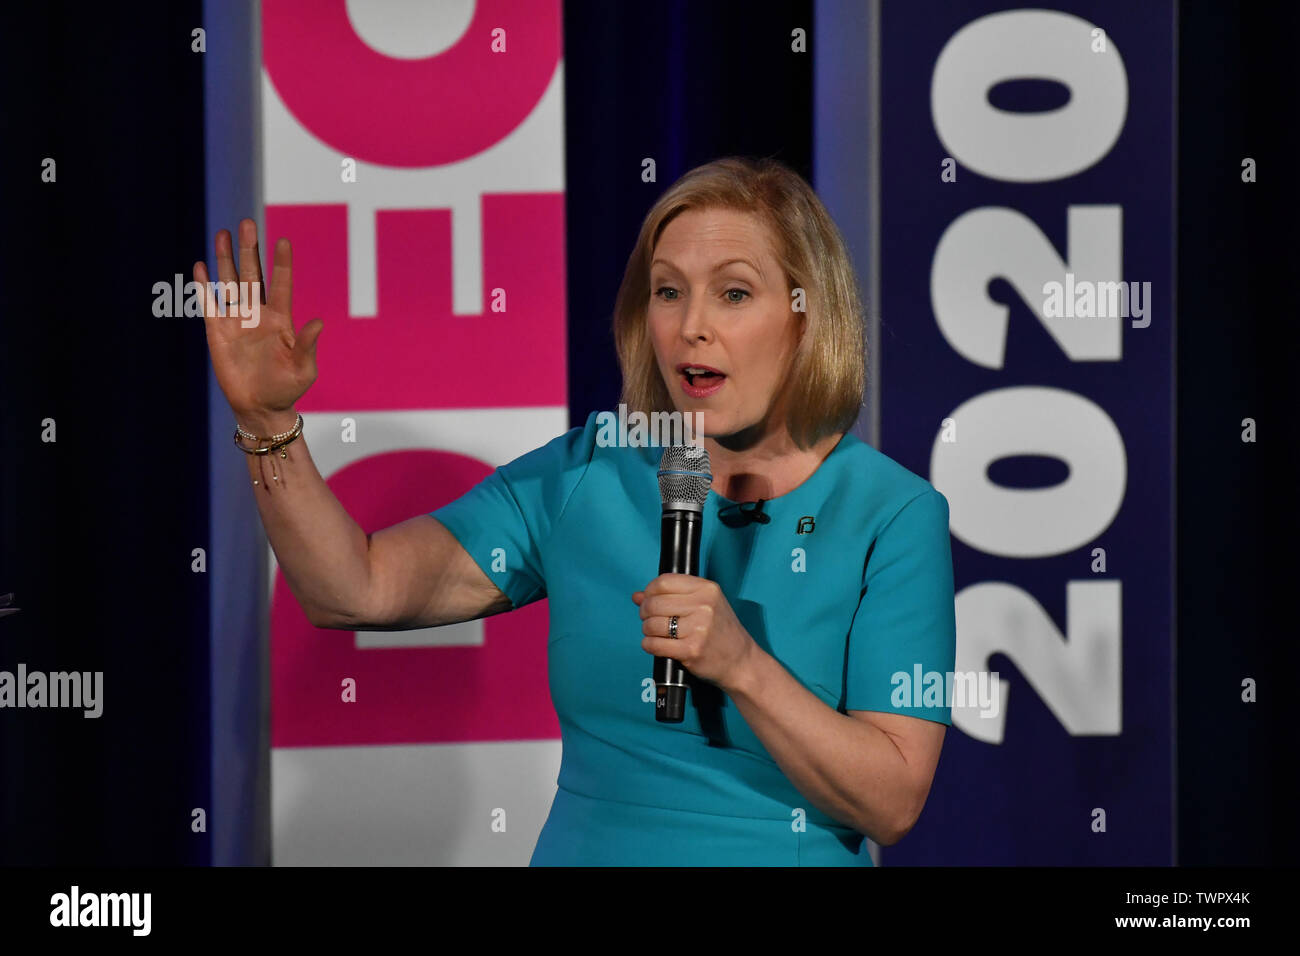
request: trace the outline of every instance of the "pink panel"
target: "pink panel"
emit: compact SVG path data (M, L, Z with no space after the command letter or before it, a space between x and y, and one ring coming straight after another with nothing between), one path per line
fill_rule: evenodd
M263 233L264 260L281 235L294 242L294 323L320 317L326 322L317 353L319 378L297 405L304 413L558 406L566 405L564 217L563 193L517 193L485 183L465 188L503 190L481 195L483 313L470 316L452 315L452 212L415 193L403 207L375 212L377 316L354 319L349 313L347 205L267 205ZM374 51L354 33L343 0L266 0L262 6L263 66L290 114L306 133L343 154L382 167L423 168L470 160L510 136L534 111L557 69L561 55L560 0L479 0L466 33L450 50L420 61L399 59ZM308 623L281 574L276 576L272 607L272 745L312 746L557 738L560 730L546 689L546 602L484 621L486 643L483 647L355 649L353 633L316 629ZM377 455L352 463L328 479L331 487L352 516L369 532L397 523L459 496L490 470L480 461L441 451L410 450ZM400 173L374 169L351 188L356 211L374 205L366 182ZM359 684L356 704L340 702L341 681L349 676ZM504 30L506 53L493 52L494 30ZM499 289L504 291L506 312L491 311Z
M448 164L480 153L512 132L535 107L553 76L562 52L559 0L478 0L469 28L457 44L436 56L415 60L393 58L371 48L353 31L343 0L265 0L262 18L263 62L276 89L290 112L317 138L346 155L372 163L400 167L428 167ZM493 52L494 29L504 30L505 52Z
M566 404L564 220L563 193L486 195L482 199L484 290L482 315L452 315L451 213L447 210L380 211L376 217L378 316L355 319L348 314L347 217L344 205L268 205L266 209L266 249L281 235L292 240L294 252L294 315L297 328L316 316L325 322L317 353L318 380L297 405L301 411L543 406ZM491 312L497 288L504 290L506 312Z
M547 601L484 620L484 646L356 649L353 632L313 628L281 574L277 573L271 616L272 747L527 740L559 738L559 726L548 692L546 667ZM372 456L345 467L328 480L331 489L362 528L369 533L432 510L462 494L491 470L486 464L469 457L437 451L403 451ZM356 679L356 703L342 702L342 680Z

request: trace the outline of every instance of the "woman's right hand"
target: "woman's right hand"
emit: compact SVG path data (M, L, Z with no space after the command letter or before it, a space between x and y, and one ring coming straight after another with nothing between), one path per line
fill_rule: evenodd
M229 230L220 230L215 239L219 282L249 283L240 287L240 300L245 312L253 311L257 324L230 305L222 315L217 309L217 296L208 291L209 276L204 262L196 262L192 274L205 293L205 329L216 378L240 425L251 430L263 423L281 423L317 377L315 349L324 322L316 317L295 334L291 317L291 247L288 239L279 239L274 249L274 269L270 290L265 289L260 265L256 224L249 218L239 223L239 266L237 270ZM255 310L245 298L251 294L259 297Z

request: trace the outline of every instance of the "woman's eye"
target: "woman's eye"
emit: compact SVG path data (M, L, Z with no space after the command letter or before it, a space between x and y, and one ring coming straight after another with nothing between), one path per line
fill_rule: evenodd
M752 294L746 290L738 288L725 290L724 295L728 297L728 301L732 304L739 304ZM654 295L666 301L676 301L679 297L678 290L672 287L663 286L655 290Z

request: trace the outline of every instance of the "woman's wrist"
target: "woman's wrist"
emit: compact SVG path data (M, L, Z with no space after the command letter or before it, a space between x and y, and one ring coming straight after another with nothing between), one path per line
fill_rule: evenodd
M252 411L235 414L236 425L244 431L261 438L268 438L291 431L297 423L298 413L293 409L275 411L265 410Z

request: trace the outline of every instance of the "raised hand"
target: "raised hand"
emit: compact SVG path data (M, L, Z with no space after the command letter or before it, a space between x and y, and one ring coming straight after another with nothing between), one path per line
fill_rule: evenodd
M231 234L222 229L215 238L219 283L236 283L242 297L237 309L233 302L221 312L217 297L210 290L206 296L205 323L207 341L217 381L242 427L262 434L257 428L281 423L317 377L316 346L324 322L316 317L295 334L291 316L292 266L291 246L287 239L280 239L275 245L273 278L269 291L263 283L256 225L250 218L239 223L239 262L236 268ZM194 263L193 278L207 291L209 276L203 261Z

